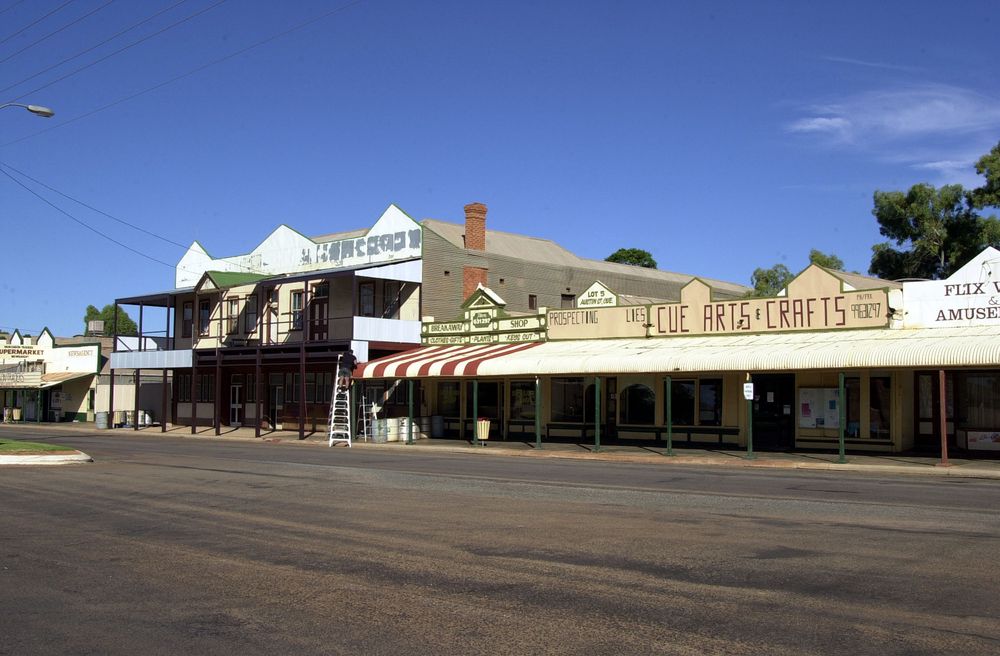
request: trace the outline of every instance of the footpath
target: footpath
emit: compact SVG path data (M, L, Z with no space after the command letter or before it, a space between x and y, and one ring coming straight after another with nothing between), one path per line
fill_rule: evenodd
M518 457L551 458L701 467L787 469L903 474L991 479L1000 480L1000 458L970 457L961 453L949 459L948 466L942 466L938 457L923 455L871 454L848 453L845 464L838 462L838 454L823 452L795 452L791 453L757 452L751 460L745 450L675 448L671 456L663 445L602 445L598 450L593 443L543 443L540 450L533 441L488 441L477 447L466 440L440 439L418 439L411 446L401 442L374 443L362 440L353 442L353 449L374 449L401 452L466 454L472 457ZM164 433L158 425L139 427L98 430L89 423L26 423L22 424L0 424L0 436L6 427L16 428L19 439L34 441L83 433L116 436L170 437L228 442L255 442L272 445L290 445L298 447L348 449L345 443L329 447L325 433L313 433L300 440L297 431L265 431L257 438L253 428L221 428L219 436L212 427L198 427L193 435L189 426L169 425ZM64 464L90 461L89 456L77 452L27 456L0 456L0 464Z

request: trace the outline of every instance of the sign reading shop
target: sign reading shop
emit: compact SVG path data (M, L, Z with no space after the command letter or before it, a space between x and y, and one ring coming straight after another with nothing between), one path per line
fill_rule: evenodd
M810 267L788 285L787 297L711 301L711 288L696 279L682 289L680 302L656 305L549 311L549 339L591 339L595 338L681 336L817 330L844 328L874 328L887 326L889 319L888 294L886 289L858 290L845 290L842 281L819 267Z

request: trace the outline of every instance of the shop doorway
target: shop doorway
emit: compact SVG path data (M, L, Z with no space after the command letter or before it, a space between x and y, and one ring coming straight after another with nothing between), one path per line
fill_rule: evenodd
M273 430L278 430L282 428L280 422L283 414L284 404L283 385L270 386L269 403L269 419L270 425Z
M230 409L229 426L234 427L241 426L243 422L242 391L242 385L231 385L230 396Z
M940 408L940 393L939 374L935 371L921 371L915 373L916 402L914 403L915 419L914 450L939 453L941 449L940 427L941 423ZM949 448L956 448L954 425L954 383L952 373L946 373L945 388L946 404L946 428Z
M754 448L760 450L791 450L794 446L794 409L795 377L791 374L753 374L752 379L754 387L753 413L752 424Z

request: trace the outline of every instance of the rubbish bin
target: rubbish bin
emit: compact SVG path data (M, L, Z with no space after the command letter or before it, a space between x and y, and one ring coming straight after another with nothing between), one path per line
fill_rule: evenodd
M11 413L13 423L14 422L20 422L22 419L22 409L18 407L13 407Z
M95 419L96 427L98 429L108 429L108 412L104 411L100 411L96 413Z
M490 425L490 420L487 418L479 418L476 423L476 435L478 440L484 441L489 439Z
M444 417L439 415L435 415L431 417L431 428L430 433L432 438L444 438Z

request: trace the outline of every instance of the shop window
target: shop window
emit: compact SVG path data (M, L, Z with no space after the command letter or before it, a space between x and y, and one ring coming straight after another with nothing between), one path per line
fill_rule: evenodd
M670 387L672 426L693 426L695 422L695 395L696 383L692 380L673 380Z
M183 303L182 310L182 325L181 329L183 338L192 338L193 322L193 302L188 301Z
M256 403L256 379L255 374L247 374L246 377L245 398L247 403Z
M303 316L303 309L304 291L302 290L291 291L291 330L302 330Z
M891 379L887 377L871 377L869 389L870 399L870 438L875 439L881 439L886 440L890 439Z
M714 380L700 380L698 385L699 389L699 404L698 409L699 421L699 425L708 426L720 426L722 422L722 380L712 379Z
M533 294L528 294L528 310L537 310L538 308L537 295Z
M524 420L531 420L535 419L536 401L536 387L534 381L512 381L510 384L510 415L511 419Z
M633 425L652 425L655 421L655 393L650 387L640 384L628 386L621 392L620 401L621 423Z
M305 385L306 403L313 404L318 402L316 394L317 389L316 386L316 373L305 373Z
M846 406L845 413L846 420L845 433L845 437L852 438L859 438L861 421L860 415L861 405L861 385L860 378L856 377L845 377L844 381L845 389L845 402Z
M561 294L561 309L571 309L575 307L575 303L576 297L572 294Z
M449 417L458 417L460 412L460 387L458 381L449 381L438 383L438 405L437 414Z
M583 422L585 418L585 395L586 389L582 378L551 378L550 383L551 413L553 422Z
M175 385L175 396L178 402L191 402L191 388L192 378L191 374L178 374L174 377Z
M1000 428L1000 374L988 373L966 373L959 375L959 406L958 421L963 428L987 430L995 430Z
M255 295L251 295L246 297L245 310L245 331L248 335L254 333L257 327L258 313L258 297Z
M375 294L375 287L374 283L369 282L359 284L359 302L358 315L364 317L375 317L375 312L374 302Z
M214 374L202 374L197 377L197 402L214 402L215 398L215 378Z
M478 413L473 406L473 382L466 382L466 417L470 418L476 416L480 417L499 418L500 383L492 382L480 382L478 385Z
M299 403L300 393L300 385L301 379L299 373L286 373L284 388L285 401L291 404Z
M239 328L238 320L239 314L239 300L234 298L227 300L227 334L233 334L238 332Z
M383 306L382 317L390 319L398 319L401 300L402 287L398 281L385 281L383 284Z
M211 307L210 299L203 299L199 301L199 335L208 335L210 331Z

